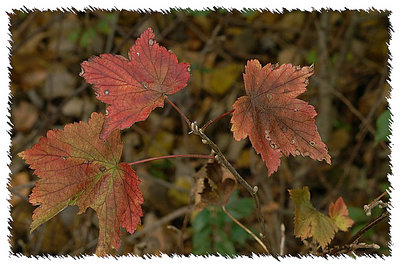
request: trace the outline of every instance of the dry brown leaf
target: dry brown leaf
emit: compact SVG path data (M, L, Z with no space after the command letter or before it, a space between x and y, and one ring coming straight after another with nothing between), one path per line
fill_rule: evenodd
M237 182L230 172L223 166L217 162L211 162L203 166L201 170L197 173L196 177L195 196L195 209L202 209L209 205L224 205L228 203L230 197L236 186Z

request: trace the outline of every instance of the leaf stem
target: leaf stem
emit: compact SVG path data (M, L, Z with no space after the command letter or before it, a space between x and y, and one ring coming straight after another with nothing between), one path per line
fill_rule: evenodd
M250 230L242 224L236 219L226 210L225 205L224 206L223 204L222 209L225 213L226 214L238 225L254 238L262 247L267 253L271 253L269 251L263 242Z
M128 163L130 166L135 165L152 161L156 160L174 158L191 158L210 159L214 159L214 156L210 155L192 154L181 154L177 155L170 155L155 157L145 159L136 161L134 162Z
M171 102L167 96L165 99L177 112L178 112L185 121L190 128L191 123L190 121L179 107L177 107L172 101Z
M222 118L230 114L235 110L233 109L220 115L212 120L209 121L204 125L203 126L201 129L203 130L201 131L205 131L208 126Z

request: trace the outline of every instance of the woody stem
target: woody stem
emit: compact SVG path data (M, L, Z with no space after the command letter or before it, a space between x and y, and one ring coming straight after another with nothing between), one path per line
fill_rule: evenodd
M208 145L216 153L215 158L219 163L224 165L232 174L235 178L252 196L256 206L256 211L261 230L260 236L267 249L272 256L277 259L276 253L272 249L270 243L266 236L267 236L264 218L261 211L260 201L257 192L259 187L255 186L253 187L245 181L245 180L228 161L219 148L203 131L202 128L198 127L196 122L191 122L176 105L166 98L168 103L172 105L185 120L191 129L191 133L193 133L201 137L203 143Z

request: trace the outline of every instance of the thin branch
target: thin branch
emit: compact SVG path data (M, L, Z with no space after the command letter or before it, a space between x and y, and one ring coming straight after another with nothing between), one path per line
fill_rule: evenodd
M232 174L236 179L251 195L255 201L257 217L261 228L261 237L267 248L272 256L277 259L276 255L272 249L268 239L266 237L266 233L265 222L261 210L260 201L257 193L258 189L258 186L253 187L244 180L244 179L229 162L225 157L216 144L208 138L208 136L203 133L201 129L196 128L196 124L192 123L192 130L194 134L198 135L202 138L202 142L210 146L212 150L216 153L215 157L219 163L223 164Z
M261 211L260 201L257 192L259 187L255 186L253 187L244 180L244 179L229 162L219 148L198 126L196 122L191 122L181 110L172 102L166 97L167 102L181 115L189 126L191 130L188 134L192 133L201 137L203 143L211 147L212 151L216 154L215 157L219 163L224 165L232 174L236 179L252 196L256 206L256 212L258 220L260 225L261 231L260 235L263 242L269 251L272 256L278 260L277 255L271 247L270 243L266 236L267 235L266 230L264 218Z
M192 154L181 154L177 155L170 155L155 157L150 158L136 161L134 162L128 163L130 166L135 165L152 161L156 160L174 158L190 158L209 159L214 159L214 156L210 155Z
M349 243L342 246L336 246L330 249L326 252L324 252L324 255L334 255L340 253L348 253L357 249L362 248L375 248L376 243L371 246L369 246L364 243L358 243L358 242L362 235L380 222L382 221L389 216L389 212L385 211L378 217L369 223L355 234L351 240L350 239Z
M378 217L372 221L356 233L356 235L351 239L350 243L353 243L358 242L358 241L363 234L370 229L389 216L389 212L387 210L384 212Z
M262 247L267 253L271 253L269 251L263 242L250 230L242 224L236 219L226 210L225 205L224 206L223 204L222 209L225 213L226 214L238 225L254 238Z

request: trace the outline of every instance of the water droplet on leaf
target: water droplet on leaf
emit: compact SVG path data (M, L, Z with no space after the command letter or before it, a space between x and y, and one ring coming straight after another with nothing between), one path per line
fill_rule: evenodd
M295 150L295 155L299 156L301 154L299 150Z
M270 143L269 143L271 148L273 149L277 149L280 147L278 145L270 141Z
M141 81L142 86L146 89L148 89L148 85L147 82L143 81L142 83Z
M154 43L154 40L153 39L149 39L148 43L151 47Z
M271 132L269 130L265 130L265 136L267 140L270 140L271 139L269 133Z
M272 95L270 94L266 94L266 96L269 102L272 100Z
M101 172L105 172L106 171L106 167L102 166L100 166L99 169Z
M274 70L278 68L279 66L279 65L277 62L276 64L272 64L271 66L272 70Z
M313 145L314 147L315 143L314 141L310 141L309 143L312 147Z
M298 109L296 108L295 107L294 112L298 112Z
M191 68L189 67L187 67L187 71L190 72L191 70Z
M105 90L104 93L105 95L109 95L110 91L109 90Z
M295 140L293 139L290 141L290 144L293 144L291 145L295 144Z

